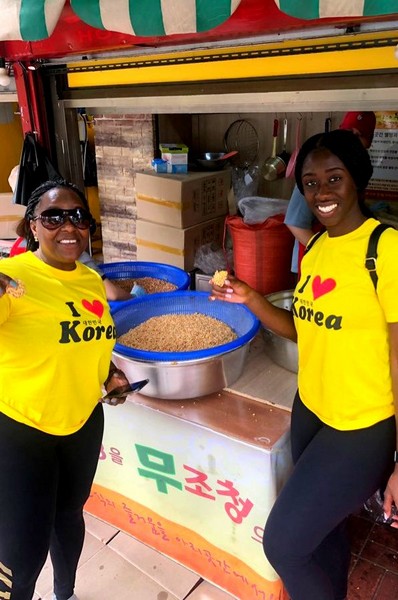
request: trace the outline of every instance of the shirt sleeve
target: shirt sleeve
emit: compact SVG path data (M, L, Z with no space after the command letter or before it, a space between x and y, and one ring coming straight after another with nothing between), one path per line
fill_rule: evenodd
M305 199L296 185L292 193L287 209L284 221L285 224L305 229L311 229L315 219L313 214L309 208Z

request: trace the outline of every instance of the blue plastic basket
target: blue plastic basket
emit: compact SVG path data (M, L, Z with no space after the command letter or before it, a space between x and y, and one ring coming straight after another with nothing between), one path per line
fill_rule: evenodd
M238 337L234 340L228 343L207 349L185 352L153 352L135 349L118 343L115 346L115 351L124 356L143 361L189 361L216 356L229 352L246 344L258 333L260 322L247 307L241 304L228 303L220 300L210 301L208 292L182 291L177 291L171 294L165 293L150 294L124 303L125 304L114 311L113 316L118 337L133 328L153 317L169 314L186 314L199 313L219 319L232 328Z
M120 279L136 279L146 277L150 277L162 280L174 284L177 288L172 292L189 289L190 283L190 275L180 268L167 264L151 262L125 261L126 262L104 263L100 265L101 270L107 278L111 280ZM128 301L109 301L112 314L118 308L126 304Z
M151 277L163 280L173 284L177 286L177 290L183 290L188 289L190 282L190 277L188 273L177 267L167 264L151 262L127 261L126 262L104 263L100 265L101 271L110 279L122 279Z

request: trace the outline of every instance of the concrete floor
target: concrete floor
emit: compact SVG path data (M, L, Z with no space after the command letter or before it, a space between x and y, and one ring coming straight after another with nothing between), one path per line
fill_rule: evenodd
M86 513L86 537L83 551L79 565L75 592L80 600L231 600L235 597L202 580L199 576L112 526ZM48 559L37 582L34 600L52 600L52 568L50 560Z
M232 600L237 598L202 580L198 575L108 524L86 513L86 538L77 574L76 594L80 600ZM352 559L347 600L393 600L398 597L398 531L374 522L365 510L350 518L349 529L352 546ZM38 580L34 600L52 600L52 568L49 559Z

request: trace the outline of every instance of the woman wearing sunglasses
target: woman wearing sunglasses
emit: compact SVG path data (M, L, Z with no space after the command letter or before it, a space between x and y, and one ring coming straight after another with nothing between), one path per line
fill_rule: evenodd
M24 221L28 252L0 262L0 532L0 597L16 600L31 600L37 578L50 551L54 572L54 600L77 600L74 591L76 570L84 539L83 507L88 497L96 468L103 431L102 386L108 391L128 383L123 373L110 362L115 339L115 330L100 275L76 260L86 248L90 231L95 225L84 196L77 187L66 182L47 182L34 191L27 206ZM125 397L111 402L124 402Z
M96 271L100 274L103 280L108 301L122 301L132 299L132 294L125 290L120 286L114 283L106 277L99 266L88 252L84 251L79 258L80 261ZM26 228L25 225L25 219L22 219L18 224L16 230L18 236L10 250L10 257L15 256L27 251L27 242L24 236ZM141 292L145 292L142 288L139 288Z

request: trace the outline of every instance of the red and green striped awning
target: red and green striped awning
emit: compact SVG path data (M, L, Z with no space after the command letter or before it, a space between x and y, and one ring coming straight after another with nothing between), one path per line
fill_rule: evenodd
M0 40L17 40L34 41L44 39L51 35L58 21L65 4L65 0L0 0L0 12L1 16L0 25Z
M245 14L259 14L261 20L261 32L267 32L267 18L269 18L269 31L277 13L285 19L295 19L302 24L304 20L378 17L386 15L398 14L398 0L68 0L0 0L0 41L19 40L34 42L49 38L54 30L64 9L72 10L80 21L96 29L143 38L161 38L171 35L186 35L210 32L216 28L227 28L234 19L240 27L247 27ZM249 28L247 35L253 34Z
M231 16L242 0L71 0L70 4L74 12L81 20L94 28L143 37L148 36L153 37L169 35L205 32L222 24ZM47 38L51 35L57 23L65 4L65 0L0 0L0 40L14 40L35 41Z
M242 0L71 0L71 7L81 20L96 28L119 32L137 36L161 36L174 34L204 32L219 26L231 16L239 5Z
M398 12L398 0L275 0L276 4L281 11L290 16L302 19L315 19L337 17L370 17L393 14Z

